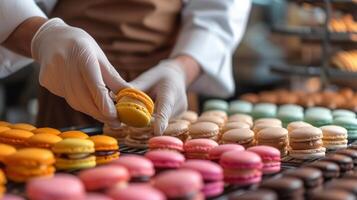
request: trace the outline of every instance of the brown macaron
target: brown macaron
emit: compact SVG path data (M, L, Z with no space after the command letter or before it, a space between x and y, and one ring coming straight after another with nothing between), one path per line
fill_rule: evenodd
M189 128L189 132L190 136L194 139L199 138L208 138L216 140L218 138L219 132L219 128L215 123L209 122L196 122L196 123L191 125Z
M306 165L306 167L319 169L323 174L324 180L326 182L333 179L338 178L340 175L340 170L339 166L335 163L334 162L324 161L320 160L320 161L313 162Z
M266 128L260 131L256 137L257 141L257 145L265 145L274 147L280 150L282 156L286 155L287 151L288 139L288 132L285 128L277 127L268 127L270 128Z
M221 139L221 143L224 144L239 144L245 147L246 149L254 145L254 132L251 130L247 128L242 128L240 129L232 129L224 133Z
M184 142L188 139L189 135L189 126L187 123L178 121L177 122L169 124L165 131L163 135L176 137L180 139L180 140Z

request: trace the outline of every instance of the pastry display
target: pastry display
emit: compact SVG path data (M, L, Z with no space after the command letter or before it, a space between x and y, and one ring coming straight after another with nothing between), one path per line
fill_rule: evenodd
M331 59L332 64L339 69L350 72L356 72L357 70L357 64L355 60L356 60L357 56L357 50L354 50L350 51L341 51L336 53Z

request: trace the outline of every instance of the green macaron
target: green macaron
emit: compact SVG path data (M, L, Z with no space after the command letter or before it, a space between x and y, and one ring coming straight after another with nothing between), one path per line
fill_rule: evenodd
M229 106L227 102L223 100L217 99L213 99L205 101L203 108L203 111L215 110L219 110L227 112Z
M341 126L347 129L348 133L348 139L353 140L357 139L357 120L356 118L346 117L338 117L333 120L333 124L336 125Z
M228 112L229 115L238 114L250 114L252 110L253 106L250 102L242 100L233 100L235 101L231 101L229 105Z
M332 112L333 118L344 117L356 118L356 114L353 112L349 110L341 109L337 109L333 111Z
M267 103L257 103L253 108L251 114L252 115L254 119L267 118L275 118L276 116L277 110L277 106L275 104Z

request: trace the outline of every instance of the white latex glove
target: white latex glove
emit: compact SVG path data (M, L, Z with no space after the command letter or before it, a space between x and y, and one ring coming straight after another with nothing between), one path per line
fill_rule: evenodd
M138 77L130 83L132 86L144 91L149 92L155 99L155 116L154 129L155 135L162 135L164 131L167 127L169 119L179 115L187 109L186 83L184 72L180 66L180 63L172 60L166 60L161 62L156 66L152 68Z
M120 123L117 118L117 112L113 100L110 98L108 88L115 93L124 87L129 87L128 83L124 81L115 69L110 63L101 49L93 38L87 33L81 29L69 26L60 19L55 18L46 22L37 32L32 40L31 49L33 58L40 63L41 67L39 80L41 85L53 93L66 99L70 106L79 111L89 115L100 121L108 124L113 127L118 127Z

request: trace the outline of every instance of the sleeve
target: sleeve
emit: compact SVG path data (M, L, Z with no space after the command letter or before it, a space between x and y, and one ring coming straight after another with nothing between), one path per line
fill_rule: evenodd
M31 17L36 16L47 17L40 9L33 0L0 0L0 44L6 40L9 36L16 28L20 24L27 19ZM27 58L8 50L0 45L0 78L6 77L11 74L32 62L32 59Z
M191 55L201 66L203 73L192 85L190 89L194 90L201 94L218 96L219 97L227 97L233 94L235 88L232 69L232 55L243 35L248 20L251 4L250 0L191 0L186 3L182 13L182 27L175 46L170 57L173 57L182 54Z

